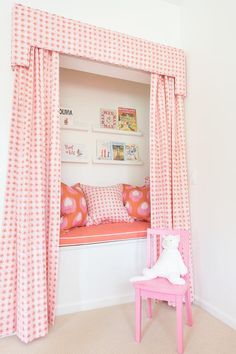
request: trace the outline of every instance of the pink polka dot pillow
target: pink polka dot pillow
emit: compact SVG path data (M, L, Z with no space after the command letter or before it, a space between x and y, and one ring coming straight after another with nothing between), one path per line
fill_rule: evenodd
M137 187L135 186L124 184L123 187L123 201L126 208L130 216L136 220L145 221L150 221L150 187L148 186Z
M122 189L123 189L121 184L105 187L91 186L80 184L80 187L83 191L86 199L88 210L88 219L87 226L93 225L97 225L102 223L131 222L135 221L130 217L126 209L123 204L122 195ZM77 185L73 187L77 189Z
M75 189L70 187L63 183L61 183L61 229L66 230L74 227L86 225L88 213L87 212L87 206L83 191L78 187Z

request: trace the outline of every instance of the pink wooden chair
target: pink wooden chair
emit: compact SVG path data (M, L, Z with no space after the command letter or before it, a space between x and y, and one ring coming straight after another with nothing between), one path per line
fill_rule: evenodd
M134 282L135 291L136 313L136 341L141 342L141 314L142 298L146 298L148 306L148 317L152 318L152 299L167 301L176 305L177 323L177 331L178 353L183 353L183 331L182 308L183 300L185 299L186 306L187 324L192 327L192 315L190 298L189 275L188 274L184 277L186 284L182 285L174 285L164 278L158 278L150 280ZM180 235L179 250L188 269L189 269L189 245L188 240L189 234L187 231L179 230L157 229L148 229L147 236L147 266L150 267L157 261L157 237L160 237L160 253L162 250L162 237L165 235Z

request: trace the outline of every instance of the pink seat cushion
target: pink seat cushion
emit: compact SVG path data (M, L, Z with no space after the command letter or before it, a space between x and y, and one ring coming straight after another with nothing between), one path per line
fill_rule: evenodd
M139 221L131 223L113 223L96 225L85 227L76 227L72 229L68 230L62 230L60 238L60 246L67 246L85 244L97 243L115 241L130 239L139 238L143 238L147 236L147 229L150 228L150 223L146 222Z
M163 294L174 295L184 295L186 292L187 288L187 284L181 285L175 285L170 283L167 279L163 278L157 278L155 279L135 282L134 285L135 288L150 291L154 291L155 293L159 292Z

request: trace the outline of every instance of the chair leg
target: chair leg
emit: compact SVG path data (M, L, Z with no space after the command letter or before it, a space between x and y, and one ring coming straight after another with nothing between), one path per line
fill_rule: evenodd
M141 293L139 289L136 289L135 296L135 303L136 321L136 337L135 335L136 342L140 342L141 340L141 314L142 304Z
M151 298L147 298L147 312L148 318L152 318L152 299Z
M176 306L177 324L177 337L178 349L178 353L181 354L183 353L183 327L182 310L182 297L177 297L176 302Z
M192 326L193 322L192 317L192 312L191 303L190 294L190 290L188 287L188 289L185 296L186 308L186 312L187 322L188 326Z

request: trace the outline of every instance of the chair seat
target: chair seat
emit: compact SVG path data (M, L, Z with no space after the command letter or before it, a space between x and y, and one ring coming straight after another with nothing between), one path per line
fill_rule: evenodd
M134 283L134 287L137 289L162 293L162 294L173 295L183 295L186 293L188 286L186 282L184 285L175 285L169 282L167 279L163 278L154 278L156 279L142 281L138 281Z

